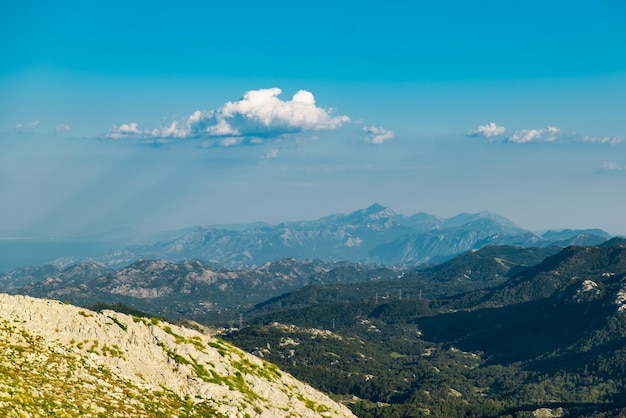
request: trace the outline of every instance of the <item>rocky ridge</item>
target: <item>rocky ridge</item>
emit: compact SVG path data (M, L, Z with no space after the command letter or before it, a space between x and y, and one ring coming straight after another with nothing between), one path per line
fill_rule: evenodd
M135 317L111 311L97 313L55 301L0 294L0 416L141 416L304 417L345 417L354 416L347 408L283 372L273 365L244 352L219 339L160 321Z
M89 260L56 272L42 267L39 281L34 281L35 271L22 269L28 273L23 279L17 273L0 277L0 292L67 301L75 305L86 306L99 302L122 303L150 313L172 319L182 317L206 322L207 315L218 316L223 309L233 310L242 305L250 305L261 302L269 298L307 285L309 276L326 272L341 264L324 263L316 260L304 261L286 259L247 269L229 270L195 260L176 263L163 260L141 260L116 271L106 269L100 274L92 268L82 276L77 276L74 271L86 271L82 264L94 264Z

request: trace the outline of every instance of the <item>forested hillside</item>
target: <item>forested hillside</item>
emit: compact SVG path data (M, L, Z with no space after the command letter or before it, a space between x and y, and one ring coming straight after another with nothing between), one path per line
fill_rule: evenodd
M342 396L359 417L482 416L583 416L616 416L626 405L626 248L619 245L601 247L569 247L493 287L442 298L368 298L343 302L323 303L258 315L254 325L229 334L227 338L242 347L277 364L320 389Z

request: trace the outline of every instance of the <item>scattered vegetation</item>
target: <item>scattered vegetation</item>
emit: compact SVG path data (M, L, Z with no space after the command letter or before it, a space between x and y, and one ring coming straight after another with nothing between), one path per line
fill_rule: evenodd
M108 318L112 320L115 324L119 326L122 330L127 331L127 326L121 322L116 318L112 316L108 316Z
M171 416L188 417L194 416L227 417L207 402L191 402L167 390L153 391L140 388L128 381L118 378L105 367L93 367L79 354L69 352L60 346L51 346L43 342L42 338L34 336L23 330L18 330L5 319L0 324L0 416L61 417L167 417ZM104 355L116 355L120 353L119 347L102 345L101 350ZM95 350L99 345L95 340L92 345Z
M125 304L121 303L112 303L98 302L91 305L85 306L85 308L96 312L101 312L104 310L110 310L122 313L129 315L138 317L149 318L154 316L150 314L134 308Z

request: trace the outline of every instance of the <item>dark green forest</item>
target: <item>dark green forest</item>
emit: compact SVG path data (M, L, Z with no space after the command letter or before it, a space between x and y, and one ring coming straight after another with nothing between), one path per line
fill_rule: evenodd
M352 284L335 293L336 286L302 289L300 304L297 291L284 297L292 301L279 310L274 299L260 308L246 327L226 333L225 339L267 360L347 404L360 418L441 416L450 417L487 417L576 416L605 417L626 415L626 309L621 309L622 297L626 300L626 246L610 247L569 247L533 265L521 268L477 290L463 291L467 284L457 279L451 267L440 280L447 294L437 297L395 294L388 282ZM350 288L368 288L368 297L337 301L339 295ZM381 286L377 297L371 297L370 286ZM459 259L456 272L470 270ZM455 281L461 286L454 290Z

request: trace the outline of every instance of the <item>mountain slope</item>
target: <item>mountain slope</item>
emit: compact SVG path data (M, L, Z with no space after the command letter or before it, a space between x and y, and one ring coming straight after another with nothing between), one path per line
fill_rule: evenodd
M381 302L399 298L417 298L432 299L494 286L500 284L524 269L535 265L561 250L557 247L539 248L526 248L511 246L488 246L481 249L464 253L442 264L410 270L396 271L388 268L366 269L355 266L340 267L326 272L319 273L308 279L315 284L274 297L255 306L249 313L254 315L286 309L338 302L354 302L379 297Z
M271 417L305 416L310 417L326 416L341 417L353 416L347 409L271 365L243 352L220 340L189 330L155 320L149 321L109 311L100 314L52 301L0 294L0 412L4 416L199 416L241 417L248 416Z
M305 261L286 259L247 269L231 270L195 260L178 263L161 260L140 260L116 271L108 269L86 268L83 264L69 267L43 280L20 287L14 286L6 290L14 293L60 300L83 306L101 302L126 304L137 309L173 319L183 317L201 321L223 323L236 319L241 310L280 294L300 288L316 281L310 278L328 271L343 264L325 263L317 260ZM320 276L330 282L343 280L341 277ZM93 268L101 265L88 264Z
M562 357L575 355L581 358L581 352L597 350L607 358L615 354L615 348L606 343L626 340L626 327L624 323L626 304L626 246L608 247L569 247L534 267L526 270L497 288L466 295L443 303L441 310L453 309L457 312L419 318L413 320L424 333L424 337L438 341L448 341L465 350L480 350L497 362L518 361L528 361L543 356L552 360L543 359L544 365L548 362L562 362ZM589 366L597 360L586 359Z
M431 300L412 297L371 298L289 308L260 315L254 322L262 325L245 328L228 336L232 341L248 350L265 354L267 358L318 387L362 398L352 409L361 417L397 416L422 417L429 414L437 416L559 416L608 417L626 413L626 254L626 246L614 239L611 246L568 247L493 287ZM498 247L487 247L482 250L464 255L471 258L482 251L486 262L474 264L488 271ZM315 333L333 333L312 342L305 335ZM514 258L520 261L530 255L519 253ZM452 265L439 267L443 274ZM352 284L355 289L369 284ZM326 361L312 362L321 356Z
M33 284L43 281L50 278L58 278L62 280L69 280L78 278L82 280L92 279L112 272L113 270L101 263L91 259L87 259L62 268L53 264L48 264L38 267L27 267L19 268L4 274L0 274L0 289L6 291Z
M274 226L263 226L240 230L229 230L213 227L199 227L171 241L138 247L131 247L107 254L100 259L110 265L118 265L131 262L139 258L148 259L166 259L174 261L193 259L199 259L232 267L244 265L257 265L283 258L311 259L316 258L328 261L367 261L367 251L379 242L397 238L412 231L404 216L395 214L391 209L376 204L364 209L358 210L347 215L332 215L313 221L292 222L284 223Z
M426 263L433 259L449 258L469 250L481 248L507 236L516 236L526 232L507 219L498 215L487 212L482 212L477 214L462 214L444 221L438 229L406 235L399 239L379 245L370 251L370 256L393 264L397 263L420 264Z

